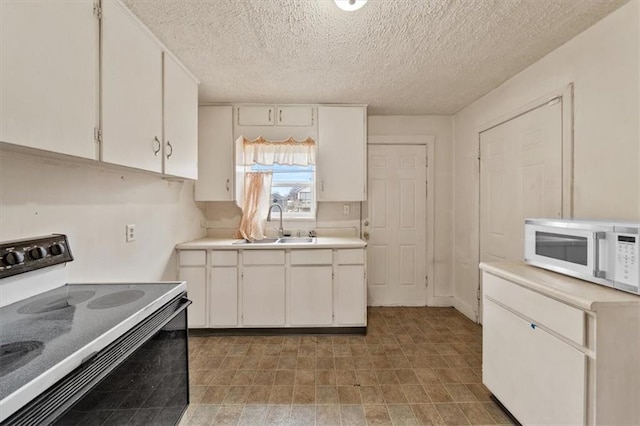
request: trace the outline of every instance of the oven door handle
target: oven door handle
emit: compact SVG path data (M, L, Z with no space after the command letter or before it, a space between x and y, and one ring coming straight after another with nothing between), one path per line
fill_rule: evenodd
M606 239L606 232L593 232L594 244L594 262L593 273L594 277L605 279L607 274L606 270L600 269L600 245L601 241Z

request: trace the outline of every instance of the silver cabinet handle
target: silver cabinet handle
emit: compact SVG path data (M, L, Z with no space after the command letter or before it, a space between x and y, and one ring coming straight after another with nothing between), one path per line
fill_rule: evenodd
M154 142L157 142L157 148L154 149L154 155L157 157L161 149L161 143L157 137L154 137Z
M170 150L168 154L167 155L167 159L168 159L172 156L173 150L172 146L170 142L171 141L167 141L167 145Z
M268 122L271 122L272 118L271 119L272 114L272 110L270 108L268 111Z
M226 191L229 192L230 188L230 179L227 179L226 182Z
M282 109L280 109L279 112L279 122L282 122Z

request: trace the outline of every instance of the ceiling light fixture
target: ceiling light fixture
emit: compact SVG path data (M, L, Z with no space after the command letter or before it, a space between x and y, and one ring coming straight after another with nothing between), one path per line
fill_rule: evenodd
M368 1L366 0L334 0L334 1L339 8L346 11L354 11L359 9Z

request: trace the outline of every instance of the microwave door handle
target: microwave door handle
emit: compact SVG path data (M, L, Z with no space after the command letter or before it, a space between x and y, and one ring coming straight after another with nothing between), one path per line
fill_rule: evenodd
M600 269L600 241L606 238L606 232L593 232L594 242L594 268L593 273L594 277L606 279L606 271Z

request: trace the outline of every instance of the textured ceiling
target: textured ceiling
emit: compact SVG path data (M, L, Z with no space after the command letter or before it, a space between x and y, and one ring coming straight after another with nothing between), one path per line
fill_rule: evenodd
M201 81L199 92L201 102L348 103L369 103L369 114L450 114L458 111L587 28L628 0L371 0L357 12L345 12L337 8L332 0L124 0L132 10Z

